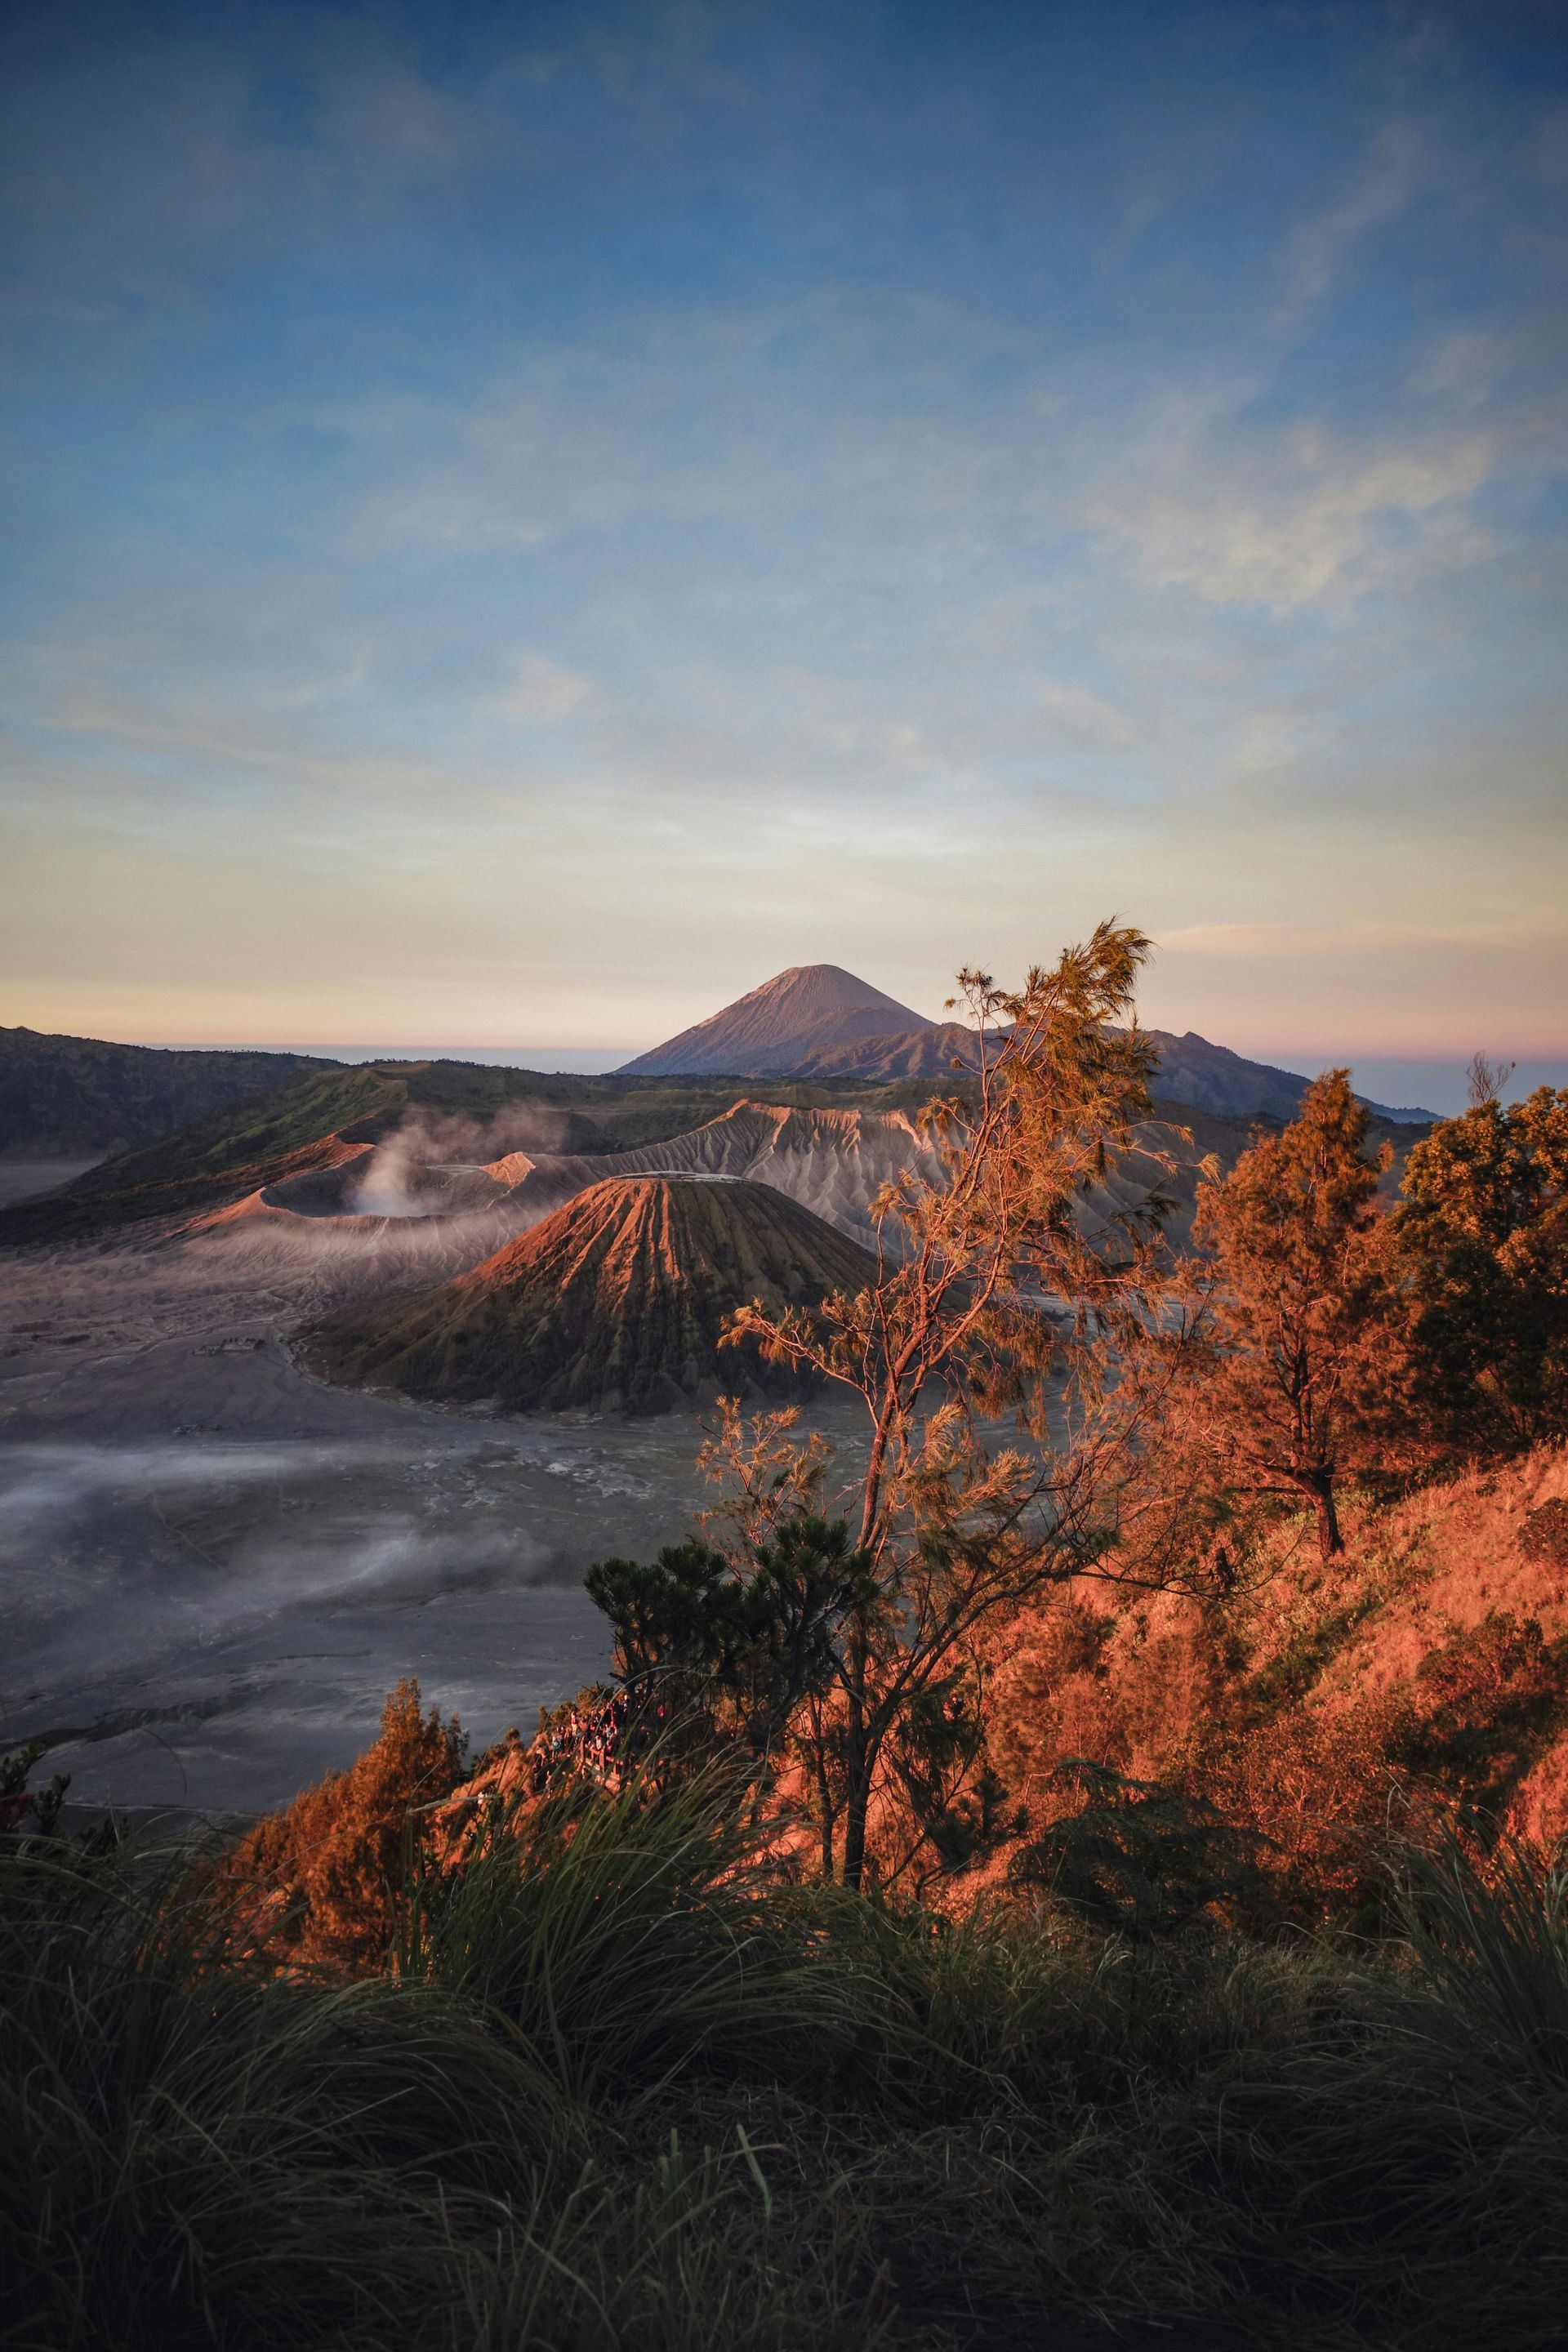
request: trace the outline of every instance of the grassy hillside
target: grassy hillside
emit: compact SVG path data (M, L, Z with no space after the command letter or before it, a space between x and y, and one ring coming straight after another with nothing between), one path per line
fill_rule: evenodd
M1149 1940L1088 1928L1054 1903L982 1910L957 1926L906 1902L858 1903L789 1881L734 1776L561 1788L510 1811L441 1810L462 1768L456 1728L422 1717L417 1688L398 1692L374 1748L216 1859L0 1830L1 2095L0 2191L8 2218L0 2332L7 2345L131 2352L991 2352L1003 2345L1095 2352L1549 2352L1563 2342L1562 2250L1568 2223L1568 1948L1560 1886L1524 1863L1489 1881L1454 1848L1388 1853L1390 1903L1375 1936L1345 1943L1205 1926ZM460 1867L440 1850L465 1820Z
M1013 1799L1037 1821L1060 1801L1059 1772L1069 1759L1086 1759L1141 1781L1183 1785L1268 1841L1268 1868L1287 1902L1309 1914L1360 1902L1386 1822L1458 1805L1479 1810L1546 1848L1568 1836L1568 1454L1548 1446L1515 1462L1470 1470L1387 1507L1364 1494L1345 1511L1346 1554L1325 1564L1299 1517L1277 1525L1240 1591L1226 1601L1163 1593L1121 1594L1089 1580L1037 1601L986 1637L992 1668L987 1742L994 1768Z
M132 1150L279 1087L298 1074L330 1066L311 1057L282 1053L160 1049L37 1033L18 1027L0 1029L0 1159L79 1158Z
M21 1202L0 1215L0 1244L67 1241L138 1220L191 1213L226 1202L289 1173L331 1163L342 1150L336 1139L350 1129L366 1138L396 1122L408 1104L407 1081L387 1070L333 1066L303 1075L237 1108L225 1109L145 1147L106 1160L59 1193Z

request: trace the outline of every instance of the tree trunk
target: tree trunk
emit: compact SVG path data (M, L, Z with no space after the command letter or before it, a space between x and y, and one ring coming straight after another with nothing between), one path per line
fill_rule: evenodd
M845 1740L844 1838L842 1884L851 1891L859 1892L864 1872L870 1779L870 1766L862 1697L858 1691L848 1696Z
M835 1837L837 1814L833 1801L827 1766L826 1738L819 1715L814 1705L812 1711L812 1748L820 1809L822 1872L824 1883L832 1884L835 1876Z
M1310 1489L1316 1518L1321 1555L1325 1561L1342 1554L1344 1547L1338 1519L1331 1479L1325 1474Z

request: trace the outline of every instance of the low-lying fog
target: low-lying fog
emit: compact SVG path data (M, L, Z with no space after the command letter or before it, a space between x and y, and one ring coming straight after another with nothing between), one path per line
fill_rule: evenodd
M635 1422L541 1416L510 1422L329 1390L297 1369L284 1339L304 1318L371 1278L372 1258L283 1250L218 1234L154 1246L83 1244L7 1258L0 1306L0 1564L5 1639L0 1648L0 1747L41 1732L59 1741L42 1769L72 1773L72 1800L235 1813L270 1806L357 1754L374 1733L384 1692L408 1673L482 1745L597 1675L607 1660L604 1624L580 1586L589 1560L674 1539L710 1496L693 1468L701 1430L689 1416ZM853 1444L854 1421L842 1406L817 1416Z

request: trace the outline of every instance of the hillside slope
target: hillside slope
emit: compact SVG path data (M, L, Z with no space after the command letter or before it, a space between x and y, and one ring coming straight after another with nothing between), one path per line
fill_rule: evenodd
M507 1174L515 1188L513 1198L533 1214L554 1207L600 1179L634 1174L718 1173L772 1185L871 1251L879 1240L870 1205L881 1189L907 1170L936 1187L946 1181L942 1152L909 1110L860 1106L824 1108L742 1100L704 1125L658 1143L615 1155L518 1155L491 1166L490 1175ZM1177 1205L1173 1230L1184 1232L1204 1153L1215 1152L1226 1165L1246 1147L1247 1130L1240 1123L1191 1115L1190 1122L1149 1121L1139 1130L1140 1147L1113 1170L1086 1205L1086 1216L1141 1206L1156 1184L1173 1190ZM1169 1176L1153 1155L1169 1152L1179 1164ZM897 1233L888 1226L884 1238L896 1247ZM1190 1138L1178 1132L1179 1124L1190 1124Z
M787 1385L744 1349L718 1349L723 1318L753 1297L772 1307L813 1302L833 1288L858 1288L872 1277L872 1264L855 1244L769 1186L723 1179L620 1178L595 1184L468 1274L443 1286L355 1310L310 1335L308 1359L330 1378L394 1386L420 1397L498 1401L513 1410L588 1408L654 1412L677 1407L716 1387Z
M131 1150L276 1088L301 1073L326 1071L338 1066L303 1055L245 1051L163 1049L39 1033L22 1026L0 1029L0 1159L80 1158Z
M531 1074L464 1064L400 1063L314 1066L279 1089L96 1166L65 1191L0 1213L0 1244L65 1240L133 1221L210 1213L284 1179L339 1167L409 1120L438 1132L482 1133L498 1119L527 1109L530 1131L539 1129L541 1109L549 1113L548 1134L595 1136L593 1127L573 1129L568 1116L537 1101L541 1081Z
M1568 1454L1545 1447L1495 1470L1471 1470L1385 1507L1366 1496L1347 1503L1345 1555L1325 1564L1296 1518L1282 1517L1241 1590L1223 1602L1087 1583L1037 1603L987 1638L993 1673L991 1760L1011 1795L1039 1814L1060 1801L1056 1771L1068 1758L1089 1759L1145 1781L1178 1780L1269 1841L1270 1867L1333 1900L1349 1900L1376 1860L1378 1835L1428 1806L1470 1805L1548 1845L1568 1831Z
M869 1248L876 1243L868 1203L882 1186L908 1167L931 1181L941 1181L941 1158L907 1111L853 1108L816 1109L742 1100L700 1128L637 1150L605 1157L542 1155L513 1160L517 1200L531 1209L552 1207L601 1179L636 1175L717 1174L769 1185Z
M668 1077L550 1074L439 1061L315 1066L279 1088L94 1167L59 1192L0 1211L0 1247L53 1244L142 1220L213 1215L274 1184L346 1165L368 1142L382 1143L402 1127L416 1130L405 1161L479 1164L522 1150L522 1166L533 1153L592 1161L573 1190L611 1172L604 1156L667 1141L721 1115L735 1103L734 1083L679 1075ZM800 1110L868 1106L910 1110L928 1098L930 1087L913 1080L889 1087L848 1082L771 1085L776 1101Z

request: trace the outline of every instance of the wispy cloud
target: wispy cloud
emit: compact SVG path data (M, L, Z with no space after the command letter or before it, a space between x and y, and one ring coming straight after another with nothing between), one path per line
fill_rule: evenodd
M173 40L154 12L102 56L39 23L10 85L13 203L0 297L26 310L3 386L27 465L8 479L5 792L14 852L0 872L0 1017L111 1025L115 986L193 1035L230 1019L315 1034L573 1035L652 1039L789 961L862 960L896 995L934 1003L961 958L1022 962L1115 904L1177 940L1166 1024L1216 1026L1342 986L1387 1023L1436 1004L1450 1021L1549 984L1542 940L1455 941L1465 924L1561 894L1563 419L1561 90L1490 66L1484 27L1412 45L1377 12L1272 16L1267 64L1244 0L1167 16L1131 47L1037 10L1005 50L962 11L939 41L849 12L657 7L632 31L593 0L539 43L493 14L423 40L421 8L331 19L270 4ZM1333 945L1231 950L1248 925Z
M1096 535L1126 551L1144 577L1161 587L1184 587L1211 604L1261 604L1279 614L1332 603L1396 582L1406 589L1424 572L1483 560L1496 551L1496 538L1476 513L1474 502L1494 472L1494 444L1480 431L1391 435L1356 442L1311 421L1259 432L1207 403L1177 402L1123 464L1086 493L1084 518Z
M1276 314L1279 323L1291 327L1325 297L1360 245L1372 232L1404 215L1419 191L1426 165L1425 145L1418 130L1410 122L1394 121L1380 130L1354 179L1327 208L1301 224L1289 241L1285 289Z
M577 712L593 693L592 679L537 651L525 651L513 657L507 684L494 698L494 708L505 718L542 725L559 724Z

